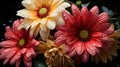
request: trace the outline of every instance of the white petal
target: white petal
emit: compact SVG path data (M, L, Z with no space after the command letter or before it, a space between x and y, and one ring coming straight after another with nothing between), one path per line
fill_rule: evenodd
M48 28L47 31L44 31L40 30L40 35L43 41L44 39L44 41L48 38L50 31Z
M22 5L26 8L32 10L36 10L40 8L38 6L36 0L24 0L23 2L22 0ZM39 3L40 5L40 2Z
M65 10L65 8L69 7L71 5L69 3L65 2L63 3L57 7L54 7L50 10L52 10L50 13L49 17L54 17L58 15L58 13L59 13Z
M63 25L64 23L64 21L61 15L61 14L57 17L56 18L56 25L58 26L59 25Z
M19 30L23 28L25 28L27 31L29 29L30 25L34 20L26 19L23 20L23 21L18 27Z
M37 16L37 12L35 11L31 11L26 9L22 9L22 10L17 11L17 15L25 18L34 19L39 18Z
M40 27L42 31L47 31L47 25L46 27L47 18L43 18L42 20L41 18Z
M34 20L32 24L31 22L31 28L32 28L38 25L39 23L40 25L41 19L36 19L35 22Z
M49 19L47 23L47 27L52 30L55 29L56 23L55 21Z

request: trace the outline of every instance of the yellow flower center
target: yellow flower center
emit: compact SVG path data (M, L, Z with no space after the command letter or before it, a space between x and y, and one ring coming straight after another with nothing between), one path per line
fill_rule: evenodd
M19 40L19 45L20 47L24 46L25 42L25 38L24 40L23 38Z
M88 31L84 30L83 29L80 33L80 37L83 38L87 38L88 36Z
M39 10L39 14L46 14L47 13L47 9L46 8L42 8Z

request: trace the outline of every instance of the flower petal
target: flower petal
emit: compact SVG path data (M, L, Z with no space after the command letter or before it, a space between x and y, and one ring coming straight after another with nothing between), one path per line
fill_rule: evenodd
M74 23L74 20L72 15L68 14L69 13L64 11L62 14L62 16L65 22L65 24L69 24Z
M22 5L26 8L30 10L37 10L39 8L37 2L34 2L37 0L23 0L22 3ZM38 3L41 4L41 2Z
M83 52L85 48L84 46L85 44L81 42L79 42L75 43L75 47L74 45L76 51L78 55L81 55Z
M39 18L37 16L37 12L35 11L31 11L26 9L22 9L22 10L17 11L17 15L22 17L30 19L34 19Z
M93 14L97 16L98 16L99 12L99 8L96 6L92 7L90 10L92 13Z
M11 40L7 40L7 41L0 42L0 46L5 47L13 47L17 45L17 42Z
M69 4L65 2L61 4L57 7L54 7L50 9L53 11L50 11L49 17L56 17L57 15L65 10L65 8L70 6L70 4Z
M98 16L97 23L107 23L109 21L109 17L107 12L104 12L102 13Z
M50 31L48 28L47 31L44 31L40 30L40 35L43 41L44 39L44 41L48 38Z
M17 36L17 35L13 30L9 28L10 29L7 29L5 34L5 38L9 40L16 40L16 42L19 38L19 36ZM7 27L6 26L6 28L7 28ZM19 33L19 32L18 31L18 33Z
M56 22L53 20L49 18L49 20L47 22L47 27L52 30L55 29L56 25Z
M10 63L11 65L15 63L19 60L20 60L21 56L21 53L19 51L11 58Z
M90 54L94 56L98 51L97 47L93 46L94 45L98 44L96 43L98 42L95 43L92 41L88 42L85 44L87 50Z
M80 14L81 16L80 11L79 9L76 5L72 4L71 9L72 9L72 13L74 17L74 19L77 21L75 22L80 22Z
M81 55L81 57L84 63L85 62L86 63L88 61L89 57L89 55L87 51L84 51L83 55Z
M83 7L81 10L81 19L82 17L81 21L82 19L82 24L86 24L84 25L88 24L86 23L89 16L89 12L87 8L88 7Z

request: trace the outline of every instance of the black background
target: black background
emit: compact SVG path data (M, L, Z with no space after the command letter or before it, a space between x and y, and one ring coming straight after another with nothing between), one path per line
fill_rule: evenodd
M0 41L3 41L4 39L5 26L11 26L14 20L19 19L21 18L17 16L16 17L16 12L19 10L23 8L22 4L21 6L21 1L23 0L0 0ZM88 7L90 8L95 5L99 6L100 9L102 7L100 6L105 6L114 11L115 12L116 12L120 13L120 4L119 0L90 0L91 2L90 6ZM117 57L113 57L113 61L111 62L110 60L109 62L105 64L103 63L95 64L94 62L90 62L83 64L82 64L77 67L120 67L120 50L118 53L119 56ZM10 66L9 64L7 64L3 66L2 63L4 61L0 61L0 67L16 67L13 65ZM87 3L89 1L87 0L82 0L83 3ZM75 1L77 0L70 0L74 2ZM24 66L22 65L21 65L22 67Z

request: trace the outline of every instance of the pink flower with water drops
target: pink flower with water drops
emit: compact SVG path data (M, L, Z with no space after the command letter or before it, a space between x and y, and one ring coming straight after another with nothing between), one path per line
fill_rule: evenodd
M16 67L19 67L20 65L20 61L21 63L22 59L26 67L31 67L32 65L32 57L33 59L36 55L35 50L34 52L34 47L38 45L40 43L34 39L32 35L31 37L29 34L29 30L26 31L25 29L18 30L18 26L21 24L22 20L16 20L16 22L15 20L11 29L8 25L6 28L5 36L6 40L7 41L4 41L0 42L0 48L1 46L0 53L0 60L4 60L3 64L5 64L9 62L10 62L11 66L12 64L16 64Z

